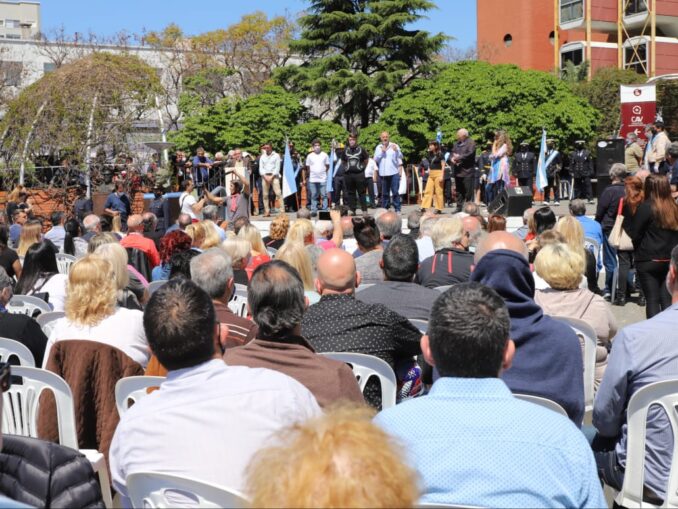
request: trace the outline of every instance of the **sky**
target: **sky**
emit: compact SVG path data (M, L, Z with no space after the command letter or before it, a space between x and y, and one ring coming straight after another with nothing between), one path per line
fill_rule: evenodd
M243 14L261 10L271 15L296 14L308 6L308 0L92 0L41 0L41 20L43 32L48 33L63 26L67 34L92 32L98 35L112 35L123 30L133 33L139 33L161 29L172 22L176 23L189 35L226 27L238 21ZM462 50L476 44L476 0L432 0L438 5L438 9L428 12L428 19L420 21L416 27L436 33L442 32L456 39L449 44Z

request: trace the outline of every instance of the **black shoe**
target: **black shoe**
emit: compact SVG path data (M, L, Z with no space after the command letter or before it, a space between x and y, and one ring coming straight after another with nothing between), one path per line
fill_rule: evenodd
M644 296L645 295L640 295L637 300L637 305L641 307L645 307L646 305L646 300Z
M622 306L622 307L626 305L626 298L616 298L614 302L614 305L617 306Z

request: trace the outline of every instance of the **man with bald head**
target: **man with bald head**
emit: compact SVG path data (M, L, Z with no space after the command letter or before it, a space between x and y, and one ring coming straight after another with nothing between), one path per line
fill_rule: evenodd
M119 242L124 248L137 249L143 252L148 260L151 269L160 264L160 259L158 251L153 240L143 236L144 227L142 215L134 214L129 216L127 221L128 231L128 235Z
M480 241L483 231L481 221L477 216L468 216L462 218L462 224L464 233L468 236L469 251L475 252Z
M318 260L316 288L321 297L319 302L309 307L302 320L302 334L317 352L354 352L376 356L387 362L397 374L397 367L412 362L412 357L421 353L419 342L421 334L406 318L379 304L368 304L355 299L355 289L359 286L361 278L351 254L339 249L332 249L323 253ZM377 383L366 386L365 395L366 399L372 406L379 407L381 401L379 387Z
M527 257L527 249L524 243L515 236L504 231L498 231L490 234L481 242L475 254L475 267L470 279L493 288L505 301L511 318L510 337L515 342L516 352L512 367L502 374L503 380L514 393L529 394L546 398L559 403L577 426L581 426L584 412L583 361L579 340L569 326L546 315L534 301L535 285Z

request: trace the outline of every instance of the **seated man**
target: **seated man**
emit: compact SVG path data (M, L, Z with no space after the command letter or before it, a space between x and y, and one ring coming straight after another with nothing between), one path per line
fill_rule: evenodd
M165 232L164 230L158 229L158 219L156 215L152 212L144 212L142 216L143 236L153 241L159 253L160 245L160 239L164 236Z
M143 236L144 225L142 215L134 214L129 217L127 222L128 230L128 235L120 241L120 245L127 249L137 249L145 254L151 269L160 264L160 257L154 241Z
M581 199L575 199L570 202L569 207L570 214L580 222L584 231L584 237L588 239L589 238L595 240L599 246L603 246L603 233L601 224L593 219L586 216L586 202Z
M569 326L543 314L543 310L534 302L535 284L527 259L527 247L516 236L504 231L490 233L481 243L475 255L476 266L470 280L484 284L495 290L506 302L511 320L510 338L515 342L516 354L512 367L501 376L512 391L551 399L561 405L575 424L581 426L584 413L583 362L579 339Z
M431 237L432 230L434 225L441 217L441 216L426 212L422 217L420 221L419 236L416 240L419 253L419 260L420 264L424 260L434 255L435 251Z
M256 268L248 286L248 300L253 318L259 328L257 338L244 346L227 350L224 355L226 364L266 368L276 370L294 378L312 392L322 408L341 400L347 400L361 405L365 402L353 372L345 363L332 360L317 354L301 335L301 321L307 304L302 280L297 272L285 262L275 260ZM193 259L192 265L200 258Z
M413 282L418 266L418 253L416 241L409 235L400 234L393 237L383 252L383 256L379 263L384 275L384 281L376 284L356 294L356 299L371 304L381 304L409 319L429 320L430 310L435 300L440 296L440 292L424 287Z
M121 418L112 441L109 458L113 486L123 499L123 507L129 507L126 480L129 474L141 471L151 471L191 477L236 490L244 489L244 472L253 454L263 447L284 426L319 415L320 410L314 397L308 390L292 378L272 370L229 366L223 362L214 308L210 297L190 280L177 277L165 284L152 295L144 314L144 327L152 352L170 372L159 389L139 400Z
M44 235L44 239L50 240L59 251L63 250L64 243L66 232L64 226L66 219L65 214L62 212L56 211L51 214L50 218L52 226Z
M417 469L422 481L422 503L455 504L461 506L500 507L607 507L596 473L595 461L583 435L572 423L557 413L534 404L516 399L499 376L502 370L509 370L516 351L511 339L509 311L497 292L477 283L462 283L446 291L433 307L428 332L421 340L423 354L428 363L435 365L441 376L434 384L426 397L410 400L380 413L374 421L404 444L409 463Z
M402 220L400 214L392 211L388 211L376 217L376 223L380 233L383 247L385 247L394 236L402 232Z
M431 233L435 254L421 262L417 275L416 281L421 285L430 288L451 285L469 280L473 263L473 255L468 252L469 240L469 235L464 232L462 221L456 217L450 218L440 218L434 225Z
M420 353L419 340L422 334L404 317L379 304L367 304L355 299L355 289L360 283L360 274L356 272L354 259L351 255L339 249L333 249L322 254L318 260L316 288L321 297L319 302L309 307L302 320L302 334L317 352L354 352L377 356L386 362L396 371L397 364L401 361L411 364L412 357ZM376 385L367 385L365 393L367 401L374 406L380 405L380 397Z
M83 224L85 232L82 237L85 242L89 242L92 238L102 232L101 227L101 221L98 215L92 214L88 214L83 220Z
M190 215L184 213L180 213L175 223L168 228L165 233L169 233L176 230L180 230L184 231L186 227L192 224L192 219Z
M613 342L606 370L594 402L593 423L599 434L592 443L602 481L616 489L621 489L626 463L627 426L627 405L634 393L647 384L665 380L678 378L678 344L674 341L678 306L678 246L672 250L667 283L672 299L671 307L649 319L623 328L616 336ZM661 506L659 499L664 498L672 461L674 439L666 413L658 407L652 407L648 413L645 465L645 496L651 502Z

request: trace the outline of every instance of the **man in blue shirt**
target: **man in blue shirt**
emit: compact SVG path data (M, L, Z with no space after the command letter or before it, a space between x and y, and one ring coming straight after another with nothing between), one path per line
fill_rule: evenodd
M499 376L500 371L510 369L515 347L509 336L510 320L508 311L502 299L494 290L477 283L463 283L454 286L438 298L432 308L427 335L421 338L422 352L427 362L435 366L441 375L427 396L410 400L383 411L375 417L375 422L405 445L407 459L417 470L421 478L422 502L490 507L607 507L597 475L593 455L583 434L566 418L551 410L515 398Z
M193 174L193 179L198 192L204 187L208 187L209 178L209 174L212 167L213 161L206 156L203 148L199 147L196 151L196 157L195 155L192 162Z
M388 209L391 200L396 212L400 212L401 208L401 202L399 192L400 180L403 168L402 163L403 156L398 145L394 143L390 142L390 137L388 132L382 132L380 136L381 143L375 148L374 158L379 170L379 175L381 178L381 191L382 207Z
M597 261L597 271L602 270L602 254L601 249L604 242L604 236L601 223L593 219L586 216L586 202L581 199L575 199L570 202L569 207L570 214L579 221L583 229L585 239L591 239L596 241L598 249L593 252ZM595 249L595 246L586 240L585 243L587 249Z
M115 191L110 194L109 195L104 205L104 212L113 216L120 216L121 222L124 228L126 228L127 219L131 211L131 205L129 199L124 192L124 187L122 182L117 182L115 185Z

